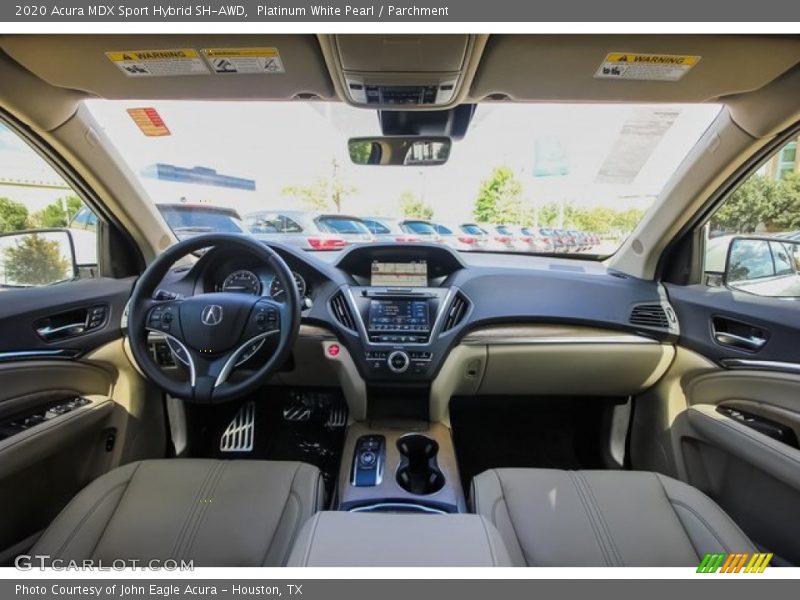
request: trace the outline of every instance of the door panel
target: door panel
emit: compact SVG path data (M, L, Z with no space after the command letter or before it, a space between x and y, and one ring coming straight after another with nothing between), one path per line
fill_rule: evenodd
M721 364L724 359L747 359L800 364L800 346L798 342L800 331L800 300L763 297L721 287L710 287L702 285L684 286L665 284L670 301L679 319L681 330L681 344ZM759 349L743 348L723 344L714 337L714 319L747 325L764 333L768 339Z
M24 552L64 505L87 483L116 465L133 460L165 455L165 422L160 393L145 382L125 356L120 320L134 280L95 279L27 289L4 291L0 308L0 435L0 510L4 515L0 527L0 562L11 559L15 553ZM84 319L83 326L70 328L66 334L49 339L41 333L60 327L59 314L73 320L76 315ZM106 307L100 324L88 328L92 307Z
M676 410L671 427L671 437L678 475L714 498L758 545L793 564L800 564L800 521L793 517L800 500L800 405L800 300L762 297L718 287L668 285L667 292L680 321L681 333L679 344L700 354L711 362L704 372L683 374L681 384L685 405Z
M121 336L121 316L130 294L134 278L123 279L95 278L41 287L34 287L3 292L3 300L0 304L0 330L3 334L0 338L0 360L15 360L20 357L16 353L33 353L25 356L46 356L69 357L80 356ZM55 316L75 314L102 306L108 309L99 327L86 329L75 334L49 340L44 338L37 332L47 325L48 320ZM88 311L85 316L88 325Z

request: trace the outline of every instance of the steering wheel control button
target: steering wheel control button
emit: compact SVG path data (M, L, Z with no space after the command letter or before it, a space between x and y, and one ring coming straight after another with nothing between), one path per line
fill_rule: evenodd
M353 460L353 466L351 484L357 487L372 487L380 484L382 480L385 451L385 440L383 436L377 435L367 435L359 438L356 443Z
M398 374L402 374L408 370L410 363L410 359L407 353L403 351L395 351L388 355L388 366L391 371Z
M331 358L335 358L340 354L341 350L340 346L337 344L331 344L327 349L327 353Z
M259 332L271 331L278 329L279 319L278 309L273 306L260 304L255 308L254 321Z
M168 333L171 331L173 322L175 321L176 315L172 306L157 306L150 310L148 317L148 327Z

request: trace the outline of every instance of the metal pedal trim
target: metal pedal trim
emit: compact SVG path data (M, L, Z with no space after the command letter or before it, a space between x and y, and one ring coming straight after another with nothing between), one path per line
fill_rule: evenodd
M255 403L251 401L243 405L223 433L220 442L220 452L251 452L254 447Z

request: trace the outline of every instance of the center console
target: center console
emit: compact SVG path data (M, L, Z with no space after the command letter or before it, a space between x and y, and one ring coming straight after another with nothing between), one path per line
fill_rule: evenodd
M449 429L439 424L425 424L416 429L405 427L394 429L388 426L373 427L363 423L355 423L348 429L338 487L339 510L356 512L391 512L456 513L465 511L465 502Z

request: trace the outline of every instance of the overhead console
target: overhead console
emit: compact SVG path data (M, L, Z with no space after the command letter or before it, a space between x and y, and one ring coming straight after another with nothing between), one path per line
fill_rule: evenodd
M323 53L341 97L353 105L378 109L383 108L423 109L448 108L460 103L468 90L487 37L482 35L356 35L340 34L319 37Z

